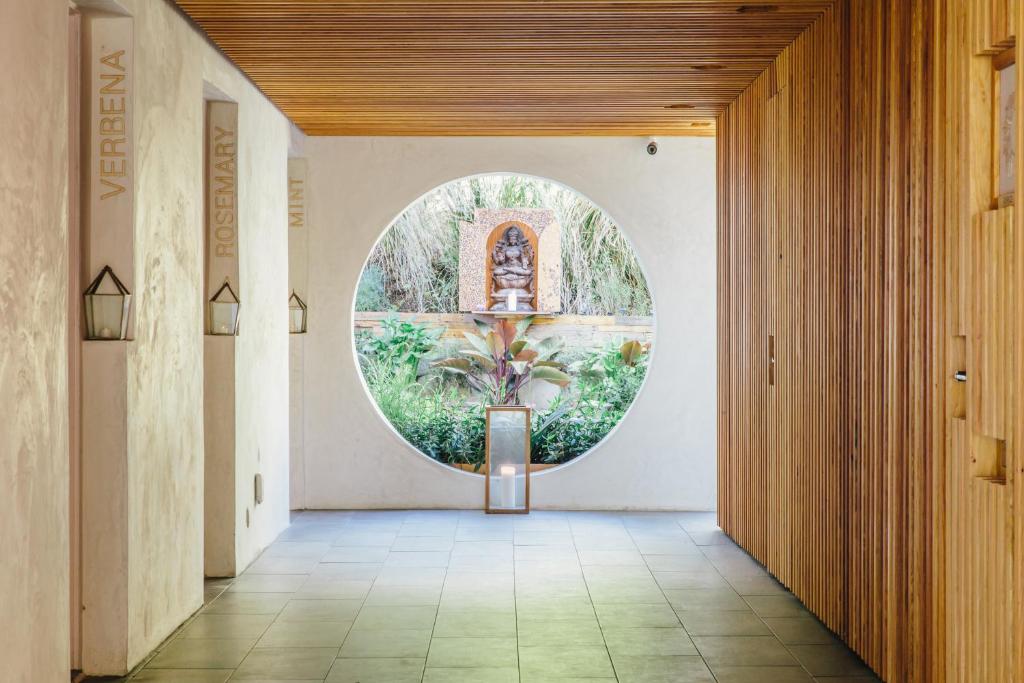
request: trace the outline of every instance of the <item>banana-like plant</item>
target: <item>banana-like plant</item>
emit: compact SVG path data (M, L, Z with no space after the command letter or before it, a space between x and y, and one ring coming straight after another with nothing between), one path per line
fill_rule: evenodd
M524 336L534 317L527 316L514 323L506 319L499 319L494 324L475 319L479 334L465 331L464 335L471 347L460 351L459 356L433 362L433 367L465 377L470 386L486 396L490 405L520 405L519 393L530 381L537 380L548 382L563 388L569 385L571 377L563 371L563 365L554 359L562 347L560 339L550 337L534 344Z

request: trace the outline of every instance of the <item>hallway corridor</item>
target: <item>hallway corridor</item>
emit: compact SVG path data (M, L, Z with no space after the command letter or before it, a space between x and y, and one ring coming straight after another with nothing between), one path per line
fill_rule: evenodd
M869 683L878 680L780 585L721 532L710 513L633 513L535 512L527 517L485 515L474 511L298 512L291 527L238 579L208 581L205 608L166 642L130 681L154 683L249 681L327 681L331 683L532 683L563 681L774 683L813 681Z

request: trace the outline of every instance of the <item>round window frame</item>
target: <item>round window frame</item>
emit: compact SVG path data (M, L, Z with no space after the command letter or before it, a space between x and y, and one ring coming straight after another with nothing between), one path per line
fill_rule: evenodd
M392 218L381 231L370 248L359 271L358 285L377 247L399 219L418 203L433 193L453 183L484 177L509 176L533 179L557 185L582 197L612 220L634 254L651 298L652 338L657 341L658 333L657 296L646 268L628 232L614 215L589 196L568 184L556 179L531 173L512 171L485 171L457 176L436 185L419 195ZM378 418L402 445L416 455L453 474L482 479L484 475L447 464L429 456L404 437L381 410L368 385L359 358L355 322L358 286L353 290L350 306L352 360L365 398L371 406ZM652 343L649 352L648 367L640 386L620 420L596 443L586 451L567 461L537 470L531 470L530 477L543 477L575 465L599 451L621 428L631 415L648 384L657 354L657 344Z

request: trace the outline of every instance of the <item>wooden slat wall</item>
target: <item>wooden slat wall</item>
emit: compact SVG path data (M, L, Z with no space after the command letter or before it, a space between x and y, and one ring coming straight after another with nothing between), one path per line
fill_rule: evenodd
M842 43L836 40L842 15L832 10L803 34L719 118L720 197L719 258L720 323L720 524L830 624L842 624L844 596L833 589L843 586L843 535L834 532L844 524L843 456L849 426L834 418L846 412L846 389L842 375L846 344L846 246L842 174L847 162L839 131L844 125ZM776 362L774 386L769 383L769 335L774 336Z
M1021 35L1022 18L1016 0L971 0L950 5L949 26L963 47L951 51L951 99L955 100L960 128L957 166L945 180L945 191L956 198L946 230L948 271L957 275L945 292L949 314L941 333L950 350L947 368L957 363L968 371L967 386L946 382L950 396L945 413L948 434L945 532L947 541L945 587L945 672L947 681L1024 681L1024 457L1021 440L1024 435L1024 401L1019 396L1024 386L1022 355L1024 288L1021 212L1012 207L997 209L994 203L991 100L994 96L991 57L1013 43L1013 35ZM1022 122L1018 114L1017 199L1024 197L1024 176L1020 147ZM1005 449L1005 484L991 480L1000 474L997 459L999 449ZM1021 83L1024 71L1018 64L1018 113L1024 105Z
M720 518L723 529L767 566L887 681L978 683L1024 681L1024 371L1024 212L994 208L991 153L991 58L1021 34L1021 15L1014 0L841 1L796 40L719 118L719 401ZM768 337L775 337L775 385L769 383ZM1024 197L1024 169L1018 152L1017 197ZM1006 462L1005 484L997 479L999 451ZM952 378L961 369L969 371L966 386Z
M850 503L844 533L847 568L847 614L842 635L887 680L933 680L923 643L928 642L932 592L925 589L931 571L925 561L933 547L927 482L931 463L925 455L924 432L929 413L924 370L928 350L923 315L927 286L923 252L926 208L923 190L928 148L923 138L929 76L924 70L926 26L930 19L926 2L850 2L848 30L851 164L847 173L850 275L848 297L851 311L846 376L851 403L849 414L834 417L851 423L854 431L848 444L846 489Z

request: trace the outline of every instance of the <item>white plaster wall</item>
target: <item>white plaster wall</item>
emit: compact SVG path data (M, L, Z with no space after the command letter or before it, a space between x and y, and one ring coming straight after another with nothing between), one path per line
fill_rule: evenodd
M0 0L0 61L5 67L0 82L0 129L4 147L0 157L0 429L0 609L5 623L0 629L0 679L14 683L54 683L67 680L69 645L68 457L66 309L67 273L67 133L65 116L67 75L67 3L62 0Z
M202 418L202 183L203 81L208 80L240 103L240 196L242 290L246 295L246 331L238 341L237 408L240 427L238 534L236 540L239 563L243 567L288 524L288 394L286 162L290 123L165 1L123 0L120 5L135 18L135 308L137 324L127 363L128 433L128 599L127 668L135 664L202 604L203 427ZM68 481L66 279L67 184L66 113L68 4L62 0L0 0L0 56L7 68L0 82L0 123L5 147L0 159L0 369L0 479L6 488L0 499L0 610L9 623L0 640L3 681L46 683L67 680L69 633ZM252 479L257 470L265 476L265 502L254 509Z
M237 566L244 567L288 525L288 393L286 167L290 122L166 2L124 0L122 4L135 19L136 264L136 335L129 362L129 543L131 558L129 597L129 668L147 654L202 603L203 549L203 254L203 171L204 79L239 103L239 238L243 323L236 349L237 480L236 537ZM255 507L252 481L257 470L264 474L265 503Z
M648 380L620 428L594 451L572 463L534 477L531 491L534 507L573 509L713 509L715 505L716 390L715 329L715 142L713 138L662 138L657 156L649 156L640 138L308 138L304 144L310 167L310 329L305 341L304 484L307 508L480 507L484 496L481 478L433 462L413 451L385 422L366 395L352 351L352 309L354 293L364 261L385 227L408 205L439 184L471 174L502 171L531 174L557 180L581 192L611 214L634 243L655 298L657 330Z

